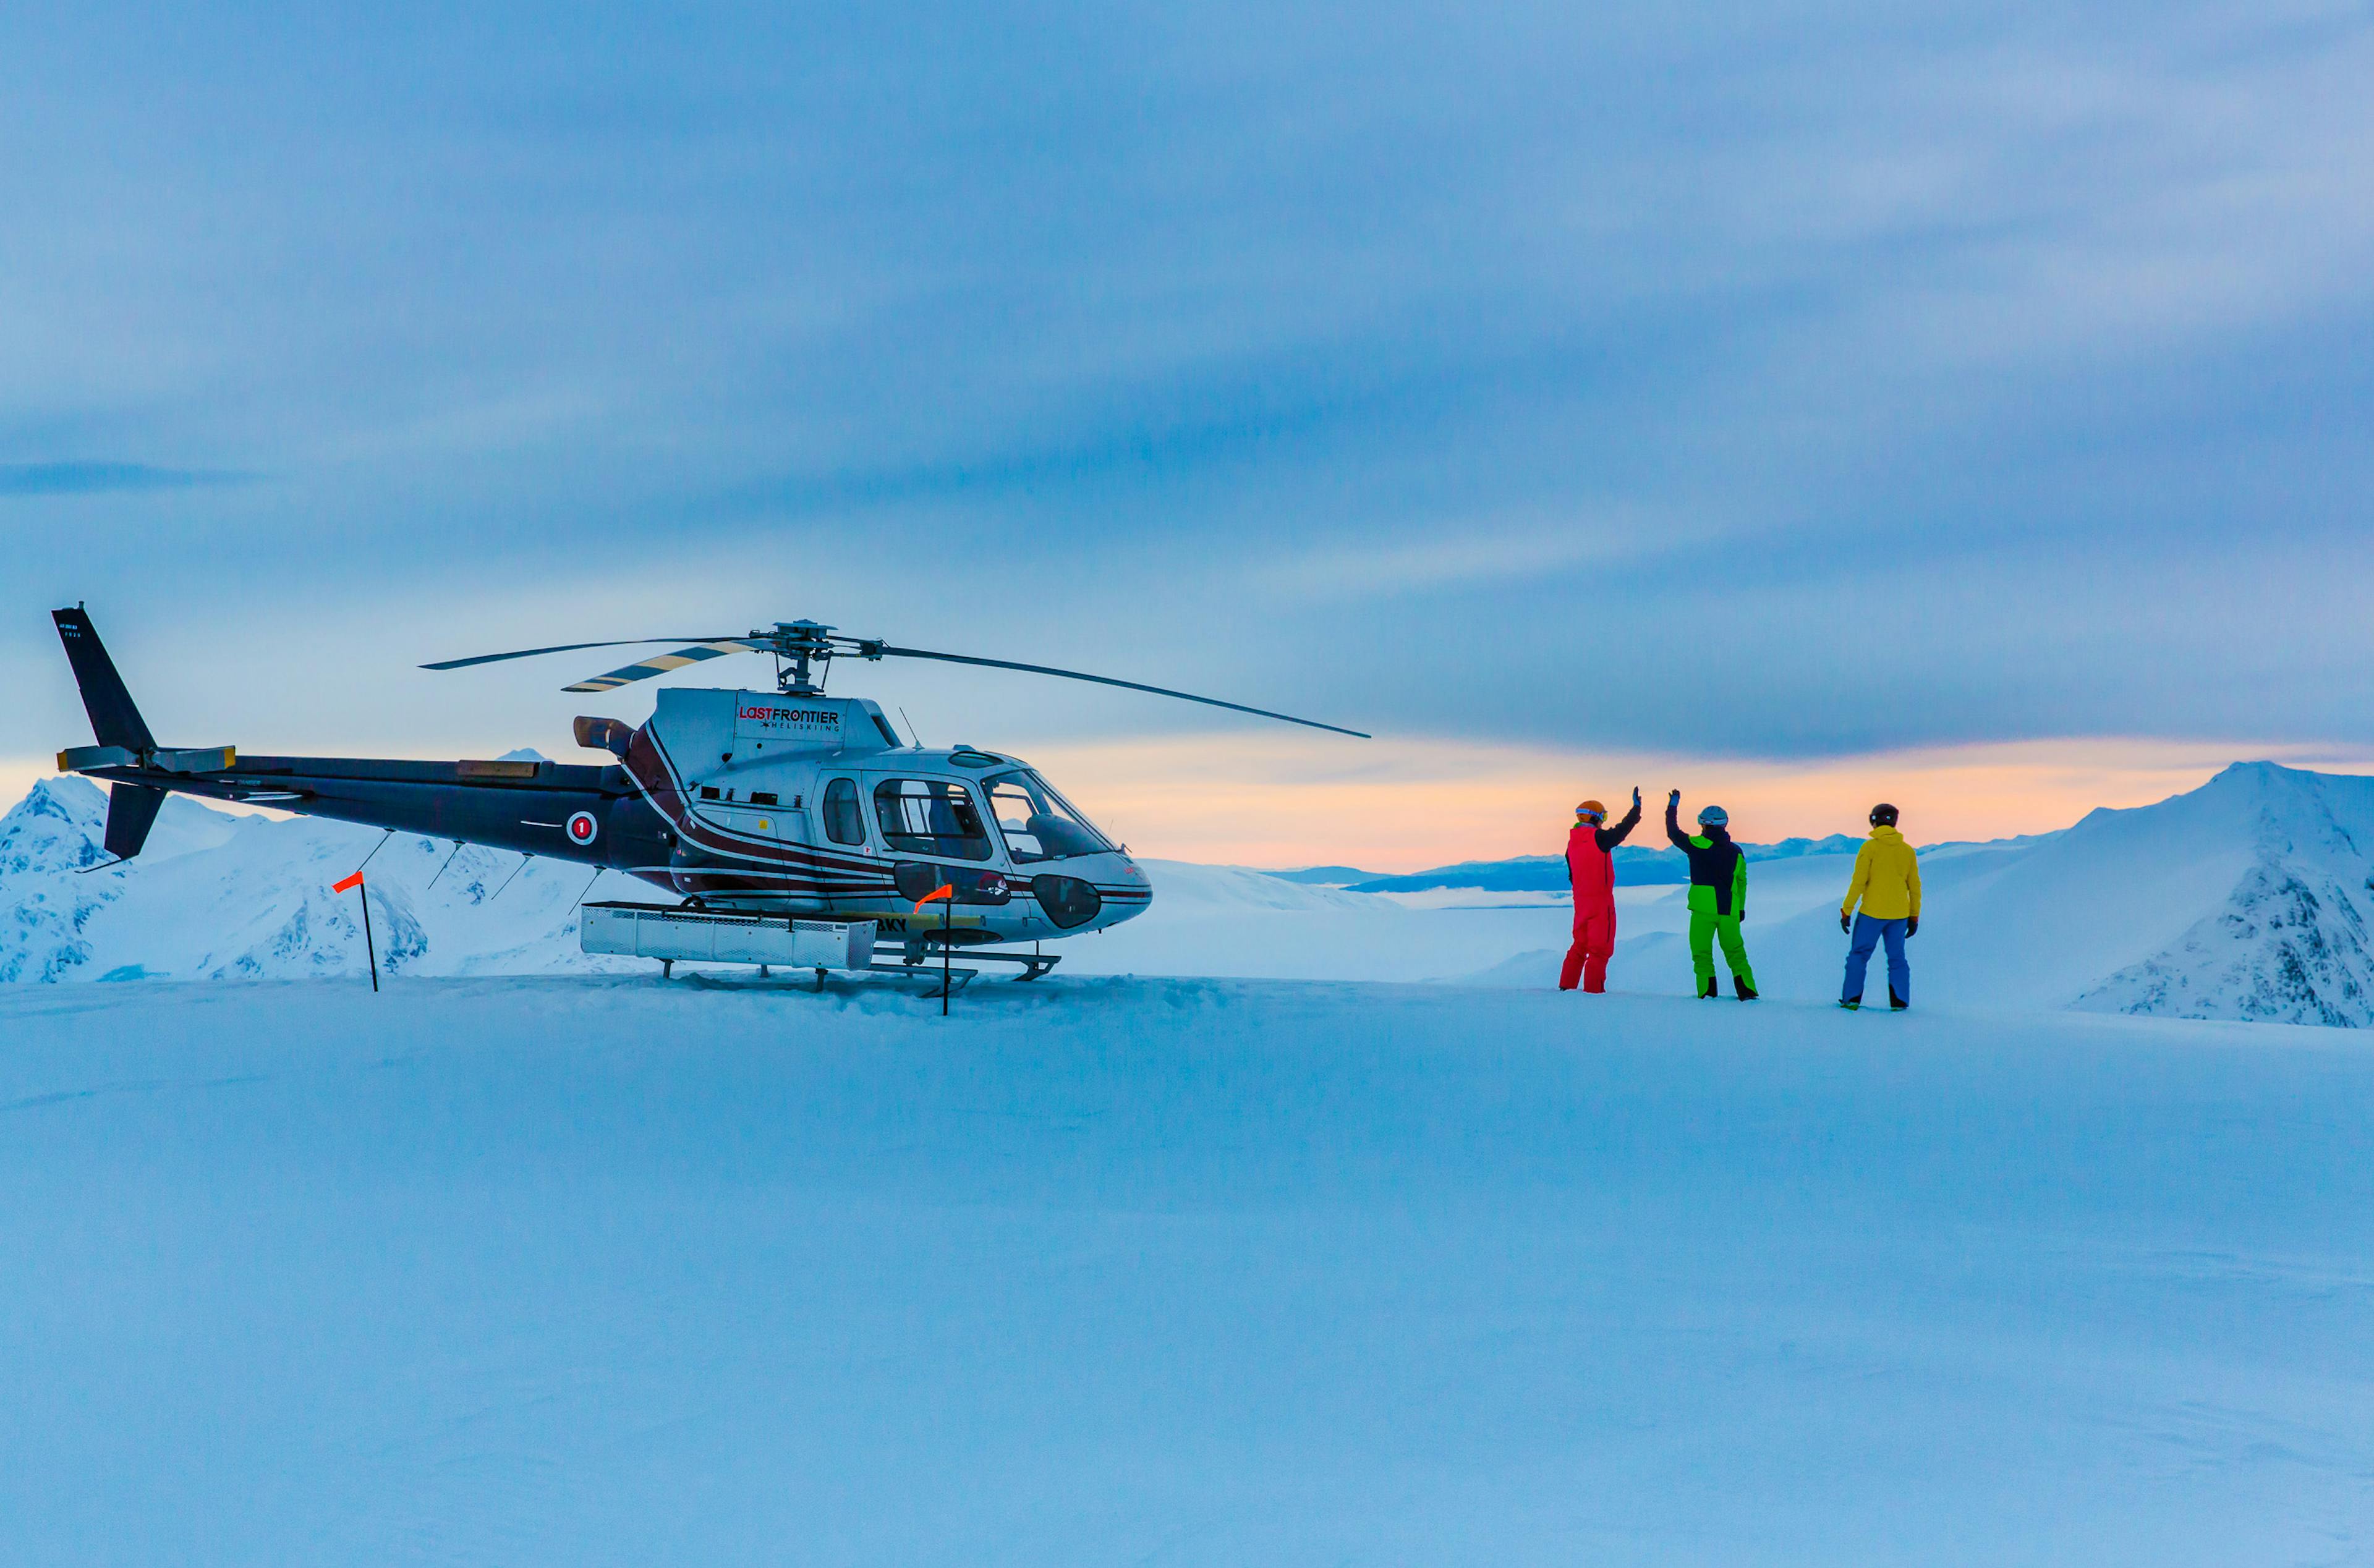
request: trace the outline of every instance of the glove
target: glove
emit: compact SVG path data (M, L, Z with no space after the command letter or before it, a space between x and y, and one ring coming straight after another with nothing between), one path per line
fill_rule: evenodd
M1669 802L1677 804L1681 797L1681 791L1677 789L1670 790Z
M1920 924L1919 916L1912 916L1908 919L1906 933L1908 938L1917 935Z
M1637 785L1632 791L1632 806L1637 811L1641 805L1641 794Z
M1851 916L1847 912L1842 910L1839 919L1839 924L1842 933L1851 934Z

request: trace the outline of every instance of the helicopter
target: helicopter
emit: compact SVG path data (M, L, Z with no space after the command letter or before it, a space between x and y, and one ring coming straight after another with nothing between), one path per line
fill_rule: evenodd
M423 664L439 672L597 649L671 644L675 647L561 689L596 695L731 654L771 656L773 690L663 686L645 722L579 716L571 728L578 746L612 754L602 766L517 759L436 761L242 755L235 746L159 747L83 606L53 612L98 743L60 752L57 767L111 784L103 848L115 864L137 857L170 791L320 816L619 871L678 897L677 904L589 903L582 937L587 949L660 958L664 976L684 958L817 967L868 968L875 942L897 937L911 966L934 951L1016 965L1029 980L1057 962L1039 943L1108 929L1148 908L1152 885L1126 852L1021 757L968 743L934 749L901 738L876 701L824 691L833 661L911 659L1005 670L1117 687L1363 739L1367 732L1192 693L1052 666L900 646L801 619L730 636L617 639L533 648ZM925 899L944 902L932 919L917 913Z

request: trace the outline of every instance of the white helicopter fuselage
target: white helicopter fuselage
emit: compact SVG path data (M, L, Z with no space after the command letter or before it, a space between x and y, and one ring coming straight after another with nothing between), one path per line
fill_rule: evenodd
M653 717L628 741L623 762L640 794L663 821L667 864L630 867L635 875L712 907L879 922L886 938L927 929L960 944L1042 940L1101 930L1144 911L1152 895L1145 872L1019 758L967 746L937 749L901 744L878 706L863 698L693 688L661 689ZM917 914L917 901L944 885L954 897Z

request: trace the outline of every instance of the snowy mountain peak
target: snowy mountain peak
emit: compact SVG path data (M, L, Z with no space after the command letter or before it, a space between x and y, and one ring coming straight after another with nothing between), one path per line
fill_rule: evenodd
M76 874L107 861L102 846L106 797L97 787L78 778L38 781L27 796L0 819L0 982L56 979L68 976L88 959L88 945L82 933L92 918L123 892L114 873Z
M0 817L0 887L14 876L92 866L106 859L102 847L107 798L98 788L80 778L39 780L24 799Z
M88 780L76 776L64 776L37 781L23 800L0 820L0 824L22 816L52 816L73 822L105 816L106 793Z
M2325 777L2308 770L2296 769L2267 760L2233 762L2222 769L2203 788L2265 786L2293 781L2309 781Z
M2374 778L2311 773L2264 762L2230 766L2192 794L2162 804L2212 800L2229 813L2225 830L2247 845L2247 862L2222 899L2166 948L2113 974L2077 1000L2076 1006L2093 1010L2354 1026L2374 1025Z

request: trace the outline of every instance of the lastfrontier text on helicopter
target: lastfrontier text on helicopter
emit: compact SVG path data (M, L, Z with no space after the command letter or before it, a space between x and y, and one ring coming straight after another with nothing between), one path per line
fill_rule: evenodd
M801 709L749 705L739 708L736 715L737 720L778 724L810 724L836 728L840 726L840 714L831 709Z

